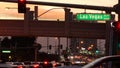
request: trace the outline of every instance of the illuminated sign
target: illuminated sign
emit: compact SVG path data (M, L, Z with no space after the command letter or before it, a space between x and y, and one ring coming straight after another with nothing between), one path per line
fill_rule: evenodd
M2 50L2 53L11 53L11 51L9 50Z
M77 13L76 16L76 20L86 20L90 21L97 20L102 20L103 21L110 20L111 17L110 14L105 14L93 13L94 14L90 13Z

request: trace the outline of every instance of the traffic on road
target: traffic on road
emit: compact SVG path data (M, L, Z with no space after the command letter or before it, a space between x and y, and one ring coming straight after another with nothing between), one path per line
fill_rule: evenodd
M73 64L72 64L69 62L63 62L65 63L61 62L50 62L46 61L42 62L30 62L26 61L28 62L6 62L2 63L2 61L0 64L0 68L80 68L83 66L79 64L75 64L77 65Z

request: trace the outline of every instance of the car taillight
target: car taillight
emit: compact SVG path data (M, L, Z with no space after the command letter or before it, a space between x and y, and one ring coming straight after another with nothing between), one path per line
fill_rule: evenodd
M17 66L17 68L23 68L23 66Z
M55 63L54 62L53 67L56 67L57 64Z
M44 64L47 65L49 63L46 61L44 61Z
M34 68L38 68L40 66L38 64L34 64L33 67Z

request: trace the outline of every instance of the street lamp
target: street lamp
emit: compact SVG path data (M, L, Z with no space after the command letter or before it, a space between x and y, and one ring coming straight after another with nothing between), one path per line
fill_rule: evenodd
M63 8L52 8L48 10L37 16L39 17L52 10L57 9L65 9Z
M19 9L16 7L5 7L6 10L11 9Z

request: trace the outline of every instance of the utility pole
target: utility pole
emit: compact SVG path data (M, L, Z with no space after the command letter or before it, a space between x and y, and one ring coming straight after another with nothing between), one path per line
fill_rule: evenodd
M69 46L68 45L69 31L70 32L69 28L70 30L70 9L66 8L64 9L65 13L65 32L67 40L66 42L68 43L66 44L68 49Z
M67 41L66 46L67 44L66 49L70 49L69 48L68 40L69 41L71 26L70 28L71 25L71 22L73 22L73 12L70 11L72 10L68 8L64 8L65 14L65 32L67 40L66 39L66 43Z
M106 46L105 44L106 51L105 49L106 55L110 55L108 56L113 55L113 48L114 50L113 45L113 30L111 26L111 24L114 20L115 19L113 15L111 15L111 20L110 21L106 21ZM112 68L112 62L110 62L108 63L106 68ZM106 11L107 14L111 14L111 11Z
M38 20L38 6L35 6L34 8L34 12L35 20Z
M49 37L47 37L47 54L49 51L48 52L49 47Z
M60 37L58 37L58 55L61 55L60 50Z
M24 13L24 31L26 35L28 34L30 30L29 29L29 22L32 21L33 21L33 17L34 11L30 11L30 8L26 8L26 13Z

